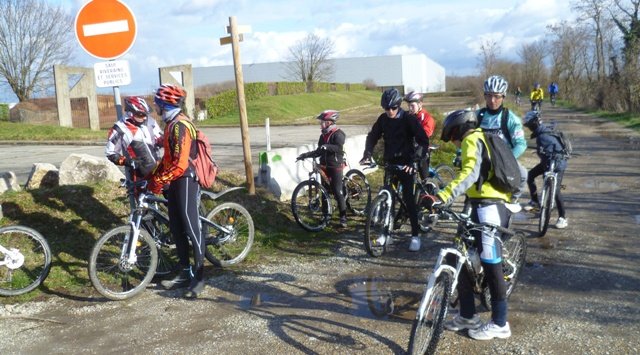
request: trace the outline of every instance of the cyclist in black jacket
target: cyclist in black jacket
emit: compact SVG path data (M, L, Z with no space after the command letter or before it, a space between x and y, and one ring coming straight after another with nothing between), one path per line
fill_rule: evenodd
M415 116L403 110L400 106L403 99L397 89L391 88L383 92L381 99L381 105L385 112L378 117L367 136L365 149L360 164L366 165L370 163L373 150L379 139L384 138L384 160L386 164L405 165L404 170L396 174L402 186L403 198L407 208L411 225L412 236L409 251L416 251L420 250L419 227L416 206L414 201L413 168L413 163L423 158L428 151L429 139ZM414 141L418 146L417 150L414 145ZM379 240L381 245L386 241Z
M345 166L343 146L346 138L345 133L335 124L339 117L339 112L334 110L325 110L316 117L320 122L321 131L316 150L304 153L298 156L297 161L309 157L320 157L319 161L322 170L329 178L331 190L337 202L340 215L340 224L342 228L347 228L346 207L345 197L342 193L342 188L343 170Z

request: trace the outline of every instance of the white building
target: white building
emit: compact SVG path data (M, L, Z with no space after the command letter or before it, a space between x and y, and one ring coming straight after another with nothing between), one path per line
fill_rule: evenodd
M404 88L404 93L412 90L424 93L445 91L445 72L444 68L423 54L412 54L408 55L397 55L370 57L332 59L334 76L328 81L338 83L362 83L367 80L373 81L379 87L392 87ZM243 64L242 68L244 83L263 82L292 81L287 70L286 62ZM199 86L235 80L233 65L225 66L199 67L193 68L194 86Z

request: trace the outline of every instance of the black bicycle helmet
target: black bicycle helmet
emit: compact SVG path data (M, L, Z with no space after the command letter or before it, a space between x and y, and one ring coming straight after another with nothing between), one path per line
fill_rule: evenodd
M463 135L470 129L474 129L477 125L477 118L474 112L469 110L458 110L449 114L444 120L441 139L445 142L456 140L461 140Z
M530 111L525 114L523 125L533 130L542 122L539 111Z
M398 107L401 103L403 99L398 90L394 88L391 88L384 91L381 97L381 104L382 108L386 110L392 107Z

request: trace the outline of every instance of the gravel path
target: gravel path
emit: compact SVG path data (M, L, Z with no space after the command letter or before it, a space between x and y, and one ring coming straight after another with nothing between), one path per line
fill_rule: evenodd
M362 228L352 221L355 232L336 236L335 255L330 257L304 256L271 260L254 269L208 270L208 285L202 297L194 301L180 299L175 291L163 291L152 287L135 299L119 302L72 296L53 296L42 302L0 306L0 354L137 353L316 354L344 354L348 353L397 354L406 351L412 321L425 279L434 262L437 250L448 243L450 229L443 225L423 243L423 253L407 253L407 240L398 240L383 257L375 259L366 256L361 243ZM638 228L640 221L640 136L613 124L567 110L545 108L545 117L556 119L573 138L574 150L583 154L571 160L565 178L569 225L565 230L550 229L544 238L535 238L536 221L531 214L520 213L515 222L528 235L527 265L510 300L509 317L513 334L509 339L484 342L475 341L462 334L446 332L438 347L439 352L445 354L640 354L640 288ZM533 151L528 150L523 163L530 168L536 162ZM490 315L485 312L480 315L485 321Z

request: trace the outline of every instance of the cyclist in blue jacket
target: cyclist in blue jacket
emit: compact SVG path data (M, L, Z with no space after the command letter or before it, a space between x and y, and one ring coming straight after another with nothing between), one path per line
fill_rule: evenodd
M531 111L525 115L525 126L532 131L531 138L536 138L536 147L537 153L540 158L540 162L529 171L527 181L531 198L530 203L523 208L527 211L539 208L539 203L535 181L535 177L543 175L549 165L551 156L558 159L556 165L557 179L555 199L558 210L559 217L555 226L559 229L567 228L568 224L565 213L564 202L561 193L560 187L562 183L563 176L567 166L567 160L563 158L562 152L563 148L557 138L548 133L551 131L542 122L539 112Z
M476 112L478 118L479 126L486 133L495 134L501 137L508 145L517 159L523 154L527 147L525 136L520 118L512 111L503 106L503 102L507 92L508 87L508 83L502 76L494 75L484 81L484 95L486 107L481 109ZM527 172L526 168L518 161L521 177L520 189L514 193L512 197L514 201L518 199L525 189Z

